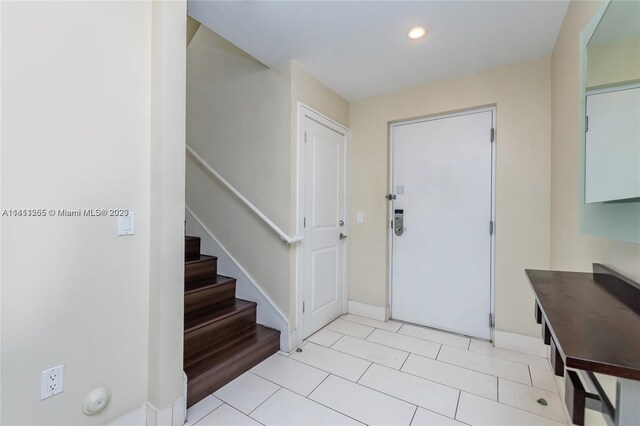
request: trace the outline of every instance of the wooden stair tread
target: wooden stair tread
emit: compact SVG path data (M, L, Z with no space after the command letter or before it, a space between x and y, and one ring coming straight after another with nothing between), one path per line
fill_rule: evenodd
M256 306L256 303L240 299L235 299L231 305L222 303L212 307L198 310L194 312L185 314L184 324L185 334L193 331L205 326L221 320Z
M278 339L278 346L280 332L276 330L257 324L256 324L232 336L218 346L210 349L210 354L192 365L188 364L187 355L185 353L185 371L187 375L189 384L195 383L216 372L226 367L234 361L251 355L252 351L261 346L270 343L272 339Z
M185 296L209 289L218 286L231 282L235 282L235 278L230 277L221 275L216 275L215 279L208 279L196 282L191 284L191 288L185 291Z
M205 262L213 260L217 260L217 256L206 255L200 254L198 259L185 261L185 266L201 262Z

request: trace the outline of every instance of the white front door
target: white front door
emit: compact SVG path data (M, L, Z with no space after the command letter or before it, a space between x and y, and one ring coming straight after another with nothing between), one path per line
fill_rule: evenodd
M302 243L303 323L303 339L312 334L345 312L345 262L346 246L345 177L346 135L320 123L321 117L310 118L306 114L302 122L304 137L301 170L303 202L303 231L304 239Z
M392 186L396 198L392 203L392 218L401 213L403 222L401 231L392 230L392 289L391 300L392 318L490 340L492 236L492 174L494 109L485 109L392 126L393 173ZM398 227L398 221L394 221L393 228Z

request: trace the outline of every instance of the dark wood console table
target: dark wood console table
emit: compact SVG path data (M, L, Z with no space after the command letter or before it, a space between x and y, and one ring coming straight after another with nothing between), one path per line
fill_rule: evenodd
M525 270L536 298L534 314L538 323L542 324L542 336L546 344L551 346L550 360L555 374L561 376L565 375L565 366L579 370L583 378L596 392L587 392L576 371L567 370L565 382L565 402L575 424L584 425L584 407L601 410L611 425L640 425L640 284L633 281L600 264L593 264L593 273L534 270ZM618 393L615 406L610 402L593 373L607 374L618 378Z

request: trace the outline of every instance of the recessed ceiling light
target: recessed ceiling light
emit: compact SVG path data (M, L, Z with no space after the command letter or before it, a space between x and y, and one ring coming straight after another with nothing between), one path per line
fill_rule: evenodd
M425 36L426 34L426 30L423 26L418 26L413 28L408 32L408 36L409 38L414 40L419 39Z

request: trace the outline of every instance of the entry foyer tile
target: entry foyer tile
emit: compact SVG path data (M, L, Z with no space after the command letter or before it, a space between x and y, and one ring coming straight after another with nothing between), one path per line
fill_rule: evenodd
M293 352L288 358L301 362L352 381L357 381L371 364L370 362L365 360L324 347L310 342L306 344L302 347L303 352Z
M499 384L498 401L532 413L551 418L560 422L564 422L563 402L559 398L558 394L529 386L524 385L503 379L499 379ZM538 398L544 398L548 405L544 406L537 403Z
M185 426L191 426L197 422L223 404L224 403L212 395L210 395L191 407L187 410L186 421Z
M368 326L345 320L339 317L338 319L329 324L326 328L332 331L344 334L362 339L364 339L375 330L373 327Z
M399 369L407 358L409 353L360 339L354 338L349 336L345 336L335 343L331 348L338 351L346 353L380 364L393 368Z
M408 358L401 370L408 373L442 384L466 391L490 399L497 400L497 378L486 374L431 359L411 354Z
M251 418L243 414L239 411L226 404L224 404L198 422L197 421L197 426L258 426L261 424Z
M322 382L328 375L328 373L292 359L275 354L270 357L253 368L251 372L268 380L299 394L306 396Z
M496 348L491 343L480 341L472 340L469 349L471 351L494 357L517 362L544 369L550 370L550 366L547 358L539 357L532 355L501 348Z
M418 407L418 408L411 424L411 426L464 426L464 423L461 423L451 418L443 416L439 414Z
M373 364L359 381L358 383L368 387L405 401L447 416L454 418L460 391L450 387L409 374L382 366Z
M381 321L368 318L351 314L348 314L344 316L343 315L342 319L353 322L393 332L397 332L401 328L403 324L395 321Z
M524 426L555 426L564 425L564 423L560 423L546 417L541 416L503 404L474 395L462 391L455 420L474 425L501 426L511 426L515 425Z
M432 329L415 326L407 324L404 324L397 333L411 336L446 345L460 348L466 350L469 345L470 339L466 337Z
M327 329L322 329L317 332L311 336L306 339L306 340L326 347L330 347L332 345L344 335Z
M369 425L407 425L411 422L416 406L352 382L331 375L308 397L311 399Z
M293 426L312 425L362 425L359 422L311 400L303 397L286 389L281 389L259 407L252 413L252 417L265 425L289 425Z
M554 374L548 369L541 369L536 367L530 366L530 370L533 386L542 389L546 390L551 392L558 393L558 387L557 387Z
M384 330L375 330L366 340L383 345L435 359L442 345L440 344L413 337L396 333L389 332Z
M437 359L444 362L466 368L504 378L524 384L531 385L529 370L527 365L484 355L447 346L443 346L438 355Z
M279 389L278 386L250 372L246 372L214 393L216 397L246 414L248 414L262 403Z

